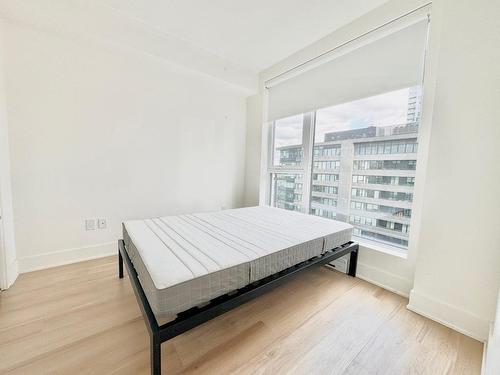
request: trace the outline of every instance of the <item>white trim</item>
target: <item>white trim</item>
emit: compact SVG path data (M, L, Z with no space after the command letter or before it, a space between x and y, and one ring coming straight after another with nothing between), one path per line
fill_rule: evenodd
M481 375L498 375L500 372L500 336L495 336L495 325L490 323L490 329L488 341L484 345L481 371Z
M13 259L11 263L7 265L6 276L5 274L6 280L6 284L1 287L0 289L7 289L14 284L14 283L19 275L18 268L18 264L17 259Z
M489 355L488 351L490 350L490 346L489 343L491 342L492 336L493 324L491 324L490 327L490 331L488 340L484 343L483 349L482 360L481 371L480 375L488 375L487 370L488 366L488 362Z
M353 240L354 240L362 247L374 251L393 256L403 259L408 259L408 250L399 248L388 244L382 243L378 243L374 241L371 241L368 239L356 236L353 236Z
M271 124L267 122L268 110L268 91L264 90L262 94L262 123L261 148L260 171L259 196L259 205L267 205L270 201L270 191L271 183L270 178L268 175L268 167L270 155L270 151L272 136L272 122Z
M500 372L500 292L499 294L497 304L497 308L495 317L495 321L490 324L488 340L485 344L483 352L483 357L481 373L483 375L498 375Z
M0 290L7 289L9 286L7 269L8 269L6 258L4 242L3 237L3 225L1 205L1 200L0 202ZM1 196L1 190L0 192L0 198Z
M356 277L394 293L404 297L408 299L412 285L412 281L404 278L400 276L358 261L357 268Z
M410 301L406 308L412 311L435 321L463 334L482 342L486 341L488 337L488 330L490 322L476 315L457 306L452 305L442 301L437 300L432 297L423 294L413 289L410 293Z
M117 253L117 244L115 241L83 247L67 249L63 250L40 254L32 256L24 257L18 259L19 273L24 273L47 268L89 260L113 255Z

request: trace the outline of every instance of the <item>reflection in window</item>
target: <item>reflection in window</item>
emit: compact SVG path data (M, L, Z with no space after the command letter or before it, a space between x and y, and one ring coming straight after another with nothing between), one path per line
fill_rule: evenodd
M407 247L408 241L418 145L417 141L420 116L421 88L416 86L317 110L315 114L315 128L312 165L310 214L348 222L355 226L355 235L380 242L401 247Z
M303 128L303 115L299 115L277 120L274 124L273 166L297 166L301 165L303 156L302 140Z
M302 211L302 202L303 176L302 174L282 173L276 173L272 175L272 205L276 207L294 211Z

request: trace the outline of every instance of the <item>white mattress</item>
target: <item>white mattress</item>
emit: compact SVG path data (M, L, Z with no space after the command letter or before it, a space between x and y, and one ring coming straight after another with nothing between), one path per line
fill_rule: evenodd
M207 213L164 217L152 219L127 221L123 225L125 246L137 272L141 283L155 314L162 316L172 315L207 302L212 299L316 256L350 241L353 227L346 223L264 206Z

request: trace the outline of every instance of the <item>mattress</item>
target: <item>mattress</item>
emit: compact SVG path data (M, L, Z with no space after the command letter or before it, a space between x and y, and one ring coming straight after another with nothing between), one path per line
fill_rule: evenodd
M153 311L159 317L169 317L195 306L200 306L214 298L235 290L306 260L319 256L323 253L351 241L352 225L341 222L265 206L260 206L206 213L161 217L151 219L126 221L123 225L123 236L127 252L137 272L139 279Z

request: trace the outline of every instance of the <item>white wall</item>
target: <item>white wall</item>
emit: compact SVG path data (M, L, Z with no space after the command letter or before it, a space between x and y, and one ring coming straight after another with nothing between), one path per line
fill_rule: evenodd
M10 168L10 158L8 138L7 109L7 104L5 96L5 85L4 68L3 64L4 60L4 51L1 45L0 39L0 213L1 217L0 224L0 251L4 252L0 256L0 269L0 289L8 288L15 280L18 274L18 270L15 248L14 219L13 214Z
M473 3L466 1L440 0L435 5L442 29L436 78L435 99L430 147L429 151L421 233L416 266L415 280L409 307L481 340L487 339L489 324L493 319L500 280L500 218L498 211L500 204L499 188L500 184L500 122L500 5L498 1L480 0Z
M14 208L18 259L21 271L97 256L116 251L115 241L121 236L121 222L127 219L242 206L244 185L246 100L242 93L223 82L182 68L155 57L124 48L106 48L81 40L66 39L54 34L5 23L3 29ZM102 218L108 219L108 230L84 231L84 218Z
M246 141L246 152L245 181L244 200L245 206L254 206L258 204L259 198L260 168L262 125L262 96L257 94L247 98L247 118L246 122L247 126Z

